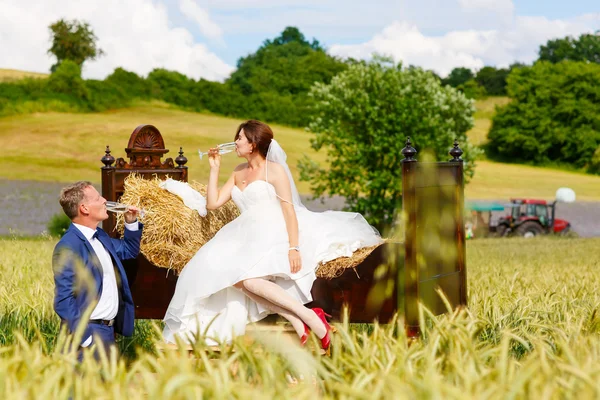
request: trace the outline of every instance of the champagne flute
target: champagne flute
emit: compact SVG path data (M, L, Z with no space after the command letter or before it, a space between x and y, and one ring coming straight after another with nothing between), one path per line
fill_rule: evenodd
M115 213L124 213L128 211L130 206L126 204L124 204L117 202L111 201L107 201L105 204L106 210ZM141 209L140 208L139 213L140 218L143 218L145 214L145 210Z
M222 155L225 154L232 152L236 150L236 146L235 142L227 142L229 143L224 143L217 145L218 153ZM202 161L203 157L204 156L209 154L209 152L203 152L200 150L198 150L199 156Z

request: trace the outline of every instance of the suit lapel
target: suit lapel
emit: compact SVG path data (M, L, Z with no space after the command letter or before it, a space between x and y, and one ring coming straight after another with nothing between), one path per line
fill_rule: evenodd
M93 270L98 273L102 276L103 272L102 271L102 267L99 259L91 244L80 230L72 224L69 229L75 233L78 238L82 240L90 256L91 265Z
M118 256L114 250L111 241L106 239L109 237L102 231L98 228L98 238L104 247L109 253L116 271L118 271L117 281L120 283L126 280L126 274Z

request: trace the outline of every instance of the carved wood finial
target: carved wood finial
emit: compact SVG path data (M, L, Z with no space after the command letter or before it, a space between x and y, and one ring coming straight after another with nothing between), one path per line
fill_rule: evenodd
M180 156L176 157L175 162L176 162L178 166L177 168L184 168L184 166L188 161L188 159L183 155L182 146L181 148L180 146L179 155Z
M112 164L115 162L115 158L110 154L112 152L111 151L108 144L106 147L105 154L101 159L101 161L105 166L102 168L112 168Z
M152 125L140 125L131 134L128 146L125 150L129 158L129 165L134 168L162 168L163 164L169 166L168 162L161 162L161 157L169 151L165 148L164 141L158 129Z
M131 149L152 149L161 150L165 149L164 141L160 132L155 126L151 125L139 125L131 134L129 142L127 147Z
M417 161L414 157L417 153L416 149L412 147L412 143L411 142L410 137L407 137L405 145L401 152L403 154L404 158L403 158L402 162L413 162Z
M449 152L449 153L452 157L452 159L448 161L453 162L462 162L464 161L460 158L463 153L462 149L460 149L459 144L457 140L455 140L453 146L453 147Z

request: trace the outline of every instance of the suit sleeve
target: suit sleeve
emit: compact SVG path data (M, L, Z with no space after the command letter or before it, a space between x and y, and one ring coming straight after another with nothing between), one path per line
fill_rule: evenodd
M68 327L71 332L74 332L81 318L80 311L76 304L75 295L75 266L74 253L70 248L57 246L54 251L52 259L52 265L53 269L55 286L54 309L61 319L67 322Z
M119 258L122 260L133 259L137 257L140 251L140 244L143 228L143 224L139 223L139 229L136 231L132 231L128 229L124 229L124 237L121 239L111 239L113 245Z

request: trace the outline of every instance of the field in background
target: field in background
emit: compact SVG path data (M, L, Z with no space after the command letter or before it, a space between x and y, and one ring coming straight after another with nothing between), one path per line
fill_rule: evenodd
M395 336L393 326L352 326L337 324L338 331L333 338L334 351L331 358L318 356L287 341L270 336L258 336L254 345L240 338L233 345L234 350L209 355L201 345L190 358L186 350L151 353L156 336L148 321L138 321L133 341L120 343L130 358L99 366L85 362L80 373L73 374L73 356L62 355L55 351L59 322L52 310L52 279L50 261L54 240L0 240L0 355L0 367L4 384L0 389L0 397L8 399L33 397L66 398L70 394L77 398L184 398L218 397L223 398L362 398L366 399L409 398L598 398L600 394L600 279L600 239L546 238L531 239L479 240L467 242L469 312L433 319L423 314L427 327L422 340L409 344L401 328ZM23 338L21 342L12 334L16 329Z
M181 145L188 159L190 179L205 182L208 178L208 161L198 159L197 149L205 150L218 143L231 141L240 119L181 111L162 102L142 103L135 107L100 113L40 113L0 118L0 139L3 144L3 156L0 160L0 177L10 179L66 182L85 179L98 183L100 178L99 170L106 145L110 145L113 157L126 157L124 149L133 129L140 124L153 124L160 130L170 151L167 156L175 158ZM600 177L554 169L481 161L477 165L475 178L466 188L467 198L506 199L512 196L525 196L552 199L557 187L566 186L573 188L578 196L578 200L600 201ZM302 130L274 125L275 134L288 155L288 163L297 179L297 161L305 154L318 161L324 161L324 154L314 152L310 147L309 140L312 135ZM492 98L478 103L478 120L483 121L492 114L494 104L506 102L506 98ZM226 181L229 172L241 161L231 154L223 156L221 180ZM308 193L309 185L305 182L299 182L299 192Z
M160 102L154 102L127 109L122 109L101 113L40 113L0 118L0 139L3 144L3 156L0 162L0 177L11 179L67 182L83 179L98 183L100 179L99 169L106 145L110 145L114 158L126 157L125 149L132 131L140 124L152 124L160 130L169 151L167 157L177 158L180 145L188 159L190 180L207 181L209 172L208 159L199 160L197 149L205 151L216 144L233 141L236 129L243 120L182 111ZM273 125L275 136L287 153L289 166L294 175L298 176L296 165L304 153L316 160L323 160L324 156L311 150L309 141L310 135L302 130ZM232 154L222 156L221 181L226 181L236 165L243 161ZM299 192L308 192L308 184L299 182Z
M471 142L476 145L480 145L487 142L487 134L491 127L491 120L495 113L496 106L501 107L509 103L511 98L505 97L487 97L489 98L478 100L475 103L476 111L474 116L475 120L475 125L467 134Z
M17 80L25 78L45 78L50 75L45 73L32 72L10 69L0 69L0 82L5 81L10 81Z
M465 197L472 199L484 199L507 200L512 197L525 197L551 200L555 198L556 190L561 187L568 187L574 190L578 201L600 201L600 176L540 167L527 166L516 164L506 164L488 161L478 161L474 178L465 188Z

